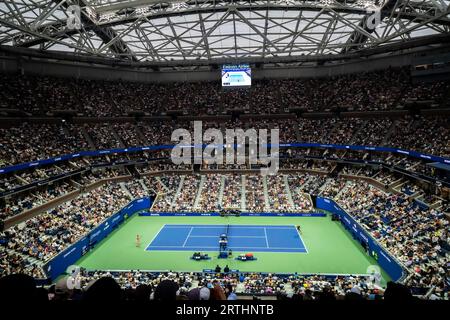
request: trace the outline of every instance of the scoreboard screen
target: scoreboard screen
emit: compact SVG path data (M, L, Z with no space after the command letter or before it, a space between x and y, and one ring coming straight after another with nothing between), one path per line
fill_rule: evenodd
M222 65L222 87L232 87L251 86L251 69L249 64L239 64L235 65Z

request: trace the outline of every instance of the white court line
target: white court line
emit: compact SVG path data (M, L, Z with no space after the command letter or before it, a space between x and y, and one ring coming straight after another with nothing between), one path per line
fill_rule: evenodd
M266 238L263 236L229 236L229 238ZM192 238L219 238L219 236L189 236Z
M266 227L268 227L272 229L290 229L294 226L265 226L263 225L259 226L255 226L235 225L230 225L230 227L234 228L255 229L262 229ZM227 225L216 226L214 225L209 226L205 225L206 226L194 225L194 228L205 229L203 228L210 229L220 229ZM193 225L165 225L167 229L168 228L186 228L191 226Z
M293 226L297 233L299 237L300 241L303 245L303 249L305 249L307 254L309 253L306 247L306 245L302 237L301 236L300 232L298 230L295 226Z
M195 227L191 227L189 232L182 246L183 247L185 247L186 244L194 228Z
M235 249L248 249L252 250L265 249L269 249L288 250L301 250L306 248L298 247L293 247L295 248L287 247L271 247L267 248L261 247L253 247L255 246L247 247L236 246L232 246L228 248ZM200 248L198 247L205 248L212 248L217 249L217 246L186 246L183 248ZM173 245L169 246L156 246L152 247L152 249L157 248L182 248L178 245L174 246Z
M267 231L265 227L264 226L264 231L266 243L266 247L269 248L269 245L267 235Z
M180 245L159 245L161 246L156 246L152 247L153 249L156 248L200 248L198 247L205 248L212 248L217 249L217 246L188 246L180 247Z
M259 249L269 249L284 250L282 249L289 250L299 250L306 249L302 247L293 247L295 248L287 247L270 247L266 248L260 247L229 247L231 248L235 248L252 249L256 250Z
M148 251L147 249L149 248L151 244L157 237L165 226L164 224L162 227L161 225L161 227L157 233L152 239L145 249L144 250L144 251Z
M309 253L305 243L303 239L297 229L294 225L288 226L269 226L269 228L274 229L289 229L294 228L298 235L300 240L303 245L302 247L297 247L293 248L289 247L269 247L268 244L266 229L263 225L259 226L255 226L235 225L237 226L230 225L236 228L248 228L259 229L263 228L265 232L265 237L259 236L233 236L231 237L244 238L266 238L266 249L285 250L304 250L306 251L294 252L277 252L280 253ZM185 246L186 242L189 237L217 237L215 236L190 236L192 229L197 228L223 228L224 225L218 226L206 226L198 226L192 227L183 245L183 248L198 248L198 246ZM144 251L152 251L148 249L151 244L161 232L163 228L186 228L190 225L163 225L158 232L153 238ZM230 247L231 249L236 250L242 249L245 250L258 249L258 247ZM179 244L174 246L155 246L152 248L180 248ZM216 246L202 246L202 248L212 248L216 249Z

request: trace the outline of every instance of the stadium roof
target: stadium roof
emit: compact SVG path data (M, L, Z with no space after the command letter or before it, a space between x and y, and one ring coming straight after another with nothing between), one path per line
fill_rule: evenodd
M107 58L124 61L145 62L196 61L263 59L273 58L336 55L364 52L371 49L387 47L434 35L450 35L450 0L319 0L255 0L249 1L227 0L190 0L186 1L132 0L8 0L0 2L0 45L24 48L33 48L49 52L71 52L78 55ZM77 20L69 18L71 12L80 17L80 25L76 25Z

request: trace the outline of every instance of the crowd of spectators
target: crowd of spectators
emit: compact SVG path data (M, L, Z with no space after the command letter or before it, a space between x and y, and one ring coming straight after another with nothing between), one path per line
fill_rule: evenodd
M30 161L47 158L89 149L88 145L81 133L74 125L61 123L62 124L43 124L23 123L22 125L5 128L0 128L0 166Z
M0 191L13 191L11 195L0 198L0 220L4 220L29 210L45 204L52 200L80 189L100 179L116 177L121 174L119 169L112 169L104 168L103 170L87 171L62 180L57 180L51 183L46 182L31 186L28 183L37 182L26 178L31 177L39 176L39 181L43 181L40 178L49 178L48 174L56 175L64 172L68 173L75 168L79 168L81 165L88 166L90 162L84 162L82 159L75 162L71 161L67 164L59 163L51 167L44 167L41 169L33 169L25 171L20 171L11 175L4 175L9 178L2 183L5 189ZM14 190L14 188L22 186L26 188L21 191ZM20 183L11 184L11 181L21 180ZM142 190L137 191L142 193Z
M371 176L375 179L380 182L384 185L389 185L393 183L394 181L398 179L394 175L390 173L385 171L380 170Z
M250 299L257 300L267 297L279 300L306 301L331 301L338 300L361 301L365 300L410 301L419 298L413 296L411 289L404 285L389 282L386 287L380 286L372 276L360 277L356 276L284 275L253 273L217 273L213 274L173 272L155 273L136 270L127 272L103 271L89 271L81 269L79 273L64 277L51 286L42 287L38 289L32 278L22 275L11 275L0 279L0 293L5 301L30 297L44 301L80 301L118 303L122 301L131 301L135 302L189 300L211 301L240 300ZM432 299L448 299L446 295L433 294ZM24 291L18 296L11 294L19 291L17 285ZM24 283L31 284L26 287Z
M107 217L125 205L133 198L142 196L145 184L160 194L152 209L159 211L211 211L217 208L222 181L223 181L222 207L234 207L241 202L241 190L245 190L245 210L254 212L273 211L288 212L301 210L306 211L312 208L311 201L307 193L322 192L322 196L335 198L339 204L359 221L379 241L413 273L409 284L418 287L427 287L434 286L444 293L448 256L450 248L449 222L441 211L423 208L403 195L390 194L362 181L345 180L340 178L328 179L324 175L300 173L267 177L265 187L264 177L253 175L209 174L203 178L203 192L199 193L201 176L188 175L181 178L177 175L163 175L122 183L108 183L14 227L9 229L2 234L4 254L2 269L5 274L20 271L35 275L40 271L33 263L29 263L27 257L41 261L45 261L57 254L99 224ZM278 285L261 288L261 283L254 284L250 281L245 292L252 293L263 290L272 293L282 291ZM198 194L200 195L197 208L193 208ZM9 259L13 261L12 266L5 263ZM181 180L186 187L180 189Z
M310 194L314 195L318 195L320 191L320 189L326 181L326 176L312 176L306 175L306 177L302 176L294 177L292 180L295 184L297 180L298 182L302 186L302 190L307 193Z
M301 183L305 181L304 176L305 178L306 174L301 174L293 175L291 174L287 176L288 185L291 191L291 194L294 205L295 211L305 212L312 211L313 206L310 195L306 194L303 188L303 184Z
M124 147L112 132L109 124L90 124L84 126L84 129L92 140L95 146L95 149L112 149ZM84 130L81 127L80 130Z
M282 212L290 212L296 210L293 200L290 195L290 191L287 190L288 186L285 185L285 175L277 175L273 176L267 176L266 179L267 191L269 206L271 211Z
M127 183L121 183L122 186L131 194L132 198L141 198L147 195L148 195L148 191L146 190L147 186L141 179L135 179Z
M325 197L332 198L333 198L340 193L339 192L343 189L346 184L346 180L328 179L326 183L322 187L320 195Z
M229 121L220 124L213 122L204 122L204 130L209 127L219 128L223 131L227 128L279 129L280 142L305 142L327 144L347 144L377 146L399 147L408 150L420 151L435 155L444 156L450 156L450 120L444 117L440 118L429 118L370 119L346 118L340 119L334 118L318 120L305 119L263 120L256 120L250 121L243 126L240 121L233 122ZM192 122L166 121L168 122L122 123L92 123L84 125L76 125L68 123L52 124L41 124L25 123L20 126L16 126L0 129L0 166L3 166L42 159L92 149L108 149L141 146L175 144L171 139L171 133L178 128L184 128L193 133ZM108 155L111 161L146 156L148 153L131 155L120 154L116 155ZM362 158L366 157L367 153L347 152L347 157ZM324 154L324 149L312 149L305 154L311 155L320 155ZM339 153L330 149L326 155L332 157Z
M317 79L302 79L256 80L250 88L239 90L223 90L219 81L191 83L183 82L166 84L138 83L129 83L118 81L98 81L16 75L0 75L1 109L19 109L37 115L41 115L60 110L72 110L86 116L120 116L131 112L140 111L152 115L160 115L170 111L178 111L188 114L202 115L209 114L219 114L237 109L252 113L281 113L293 108L300 108L316 111L322 111L337 108L346 108L350 110L386 110L415 101L426 100L440 103L449 89L449 82L421 83L412 83L408 68L393 68L385 70Z
M445 117L427 118L429 119L416 118L410 119L408 118L399 120L392 135L389 138L386 144L389 146L411 150L416 150L435 155L448 156L450 155L450 118L443 116Z
M222 208L227 209L232 209L236 210L241 208L242 192L242 176L237 174L230 174L225 176L223 193L222 200Z
M30 258L9 250L4 247L0 247L0 277L5 275L14 274L27 274L31 276L36 279L41 279L45 278L44 272L39 266L32 262Z
M266 183L263 177L257 175L221 174L207 174L200 191L201 178L193 176L186 176L183 185L187 185L187 181L198 181L193 185L189 184L190 188L179 188L179 185L173 185L174 178L160 176L159 179L169 179L172 191L168 193L161 192L150 210L163 212L173 210L204 212L210 212L225 209L235 209L253 212L271 211L276 212L303 212L312 210L311 198L302 189L304 185L301 177L308 177L312 184L317 179L323 183L319 176L302 174L298 178L296 174L268 176ZM172 199L173 195L179 189L178 199ZM267 187L267 194L265 190L264 183ZM181 179L175 182L181 183ZM242 191L246 191L243 197ZM244 208L242 201L246 204Z
M123 144L128 147L139 146L153 144L151 141L146 141L143 135L140 135L140 131L137 129L135 124L126 122L127 123L116 123L112 125L112 126Z
M397 188L400 194L390 194L367 183L304 173L296 173L265 178L256 175L220 174L207 175L202 183L199 175L161 175L148 180L105 184L11 228L0 234L0 274L25 273L37 278L43 276L40 264L62 251L134 198L145 195L145 185L158 195L152 211L211 211L221 207L258 212L269 211L305 211L313 209L309 194L336 198L337 202L361 223L396 257L413 273L408 284L417 287L433 287L442 296L448 289L448 253L450 249L449 221L441 211L450 209L449 202L443 201L440 210L424 208L406 196L417 194L427 203L435 199L412 182L403 183ZM223 91L218 83L145 84L101 81L73 80L45 77L0 75L0 112L7 109L19 109L37 116L48 115L59 110L74 110L80 115L95 117L119 117L133 111L140 111L152 115L164 115L175 111L188 116L219 115L240 108L246 113L263 114L285 113L294 107L310 111L343 110L391 110L400 106L426 99L438 104L450 91L449 82L421 83L412 84L406 69L390 69L382 71L324 79L256 81L250 89ZM292 113L289 119L236 119L224 122L204 122L204 128L280 129L280 142L309 142L393 147L425 152L433 155L450 156L450 121L449 117L359 118L340 118L312 119L296 117ZM368 283L367 279L344 277L328 280L320 276L283 278L272 275L255 274L213 277L174 273L155 275L143 272L107 273L99 272L83 272L84 289L88 292L94 280L113 277L124 291L132 288L134 296L146 295L147 299L160 299L158 288L162 283L173 282L178 286L174 296L180 299L213 299L234 297L236 292L251 294L273 294L294 299L344 298L353 295L368 299L380 297L384 291ZM34 121L0 128L0 167L92 149L106 149L171 143L171 133L177 128L193 129L192 122L169 120L126 123L77 123L53 119L44 123ZM119 172L107 170L101 173L89 172L71 181L46 185L30 192L23 192L0 202L0 220L4 220L82 187L99 178L117 176ZM78 168L101 163L149 158L147 153L81 159L1 176L0 192L7 191ZM433 170L422 163L403 156L376 154L371 157L413 172L433 174ZM397 175L377 169L347 167L340 173L372 177L387 187L398 179ZM303 149L289 153L304 156L344 157L365 160L370 154L347 151L330 151L322 149ZM320 161L281 160L285 168L332 172L332 164ZM176 166L167 162L155 162L141 168L144 172L177 169L192 169L188 166ZM169 156L167 149L151 156ZM245 164L234 168L248 168Z
M222 175L210 174L205 176L205 180L202 186L199 200L196 207L193 209L205 212L209 212L216 211L220 208L219 205L219 198L221 189L222 181Z
M4 244L6 248L43 261L47 260L63 250L99 224L106 218L116 212L128 203L131 199L122 189L118 184L108 184L102 186L54 208L23 223L6 230L3 235L6 240Z
M4 203L0 203L0 220L3 220L19 214L27 210L29 210L72 191L76 191L76 187L72 184L68 183L64 183L56 185L47 185L42 189L29 193L24 193L7 199Z
M184 179L181 183L182 183L180 192L176 195L173 203L172 210L177 211L192 211L193 209L198 192L200 183L200 175L189 175L184 177Z
M264 183L262 175L248 175L245 179L246 183L245 184L245 210L251 212L267 212L269 208L268 207L269 203L266 197L266 193L264 190Z
M267 197L264 193L256 196L264 201L259 203L260 209L265 207L265 198L268 200L268 207L275 211L297 211L302 208L309 207L309 199L304 197L302 193L320 194L327 196L335 196L342 186L332 179L325 183L325 177L315 176L304 181L302 175L292 177L288 176L288 180L292 180L295 186L301 186L301 192L294 190L291 182L291 197L297 199L292 206L281 175L273 178L268 176ZM30 192L23 192L0 201L0 217L4 219L13 216L47 202L57 197L75 190L83 185L101 178L130 174L122 173L116 169L104 169L99 177L88 172L69 181L54 184L44 185ZM241 208L241 194L242 181L235 181L232 187L225 174L223 193L221 193L221 179L212 175L213 181L206 180L200 195L198 210L216 210L220 205L225 208L230 207ZM22 171L6 175L1 188L5 191L58 174L95 163L95 158L86 158L50 166ZM159 211L169 211L177 206L173 199L178 188L180 180L179 176L163 177L169 179L170 189L162 183L150 183L148 187L152 193L159 194L155 209ZM355 167L347 166L339 173L370 177L378 181L386 188L401 179L401 175L376 167ZM314 160L305 160L289 158L282 158L280 162L281 169L290 169L331 173L334 167L333 162ZM413 183L409 182L396 187L396 191L411 195L418 195L427 203L431 204L437 201L441 201L439 194L429 195L428 191ZM153 161L147 163L138 167L142 174L161 171L174 170L193 170L186 165L178 166L167 160ZM403 167L416 173L422 167L429 168L426 165L402 156L388 156L385 163ZM149 192L138 180L129 186L129 190L134 197L140 197ZM189 194L184 195L191 199L193 203L186 203L180 200L188 211L194 204L197 194L200 178L198 178L197 184L190 187ZM246 182L247 188L246 198L248 203L254 206L253 186ZM212 201L206 201L206 195L207 190L220 197ZM250 178L250 183L258 182L259 177ZM435 170L423 170L432 176ZM186 189L182 187L181 192L183 197ZM289 154L295 158L298 152L293 149L295 155ZM223 196L222 203L217 202ZM228 194L231 187L233 194ZM127 160L120 158L119 162ZM152 190L153 185L158 188ZM264 179L259 184L263 185ZM153 155L159 157L163 155Z
M88 192L82 194L35 217L31 218L0 233L0 246L2 251L0 259L0 270L2 275L18 272L23 272L36 276L43 276L39 265L53 257L93 229L105 219L119 210L131 201L136 194L131 195L126 190L134 190L136 187L133 181L122 186L117 183L107 183Z
M179 175L168 175L164 176L155 178L160 182L157 185L158 191L157 196L151 210L162 212L171 212L172 208L181 179Z
M349 181L337 198L337 202L348 212L360 221L377 240L385 246L388 250L411 270L414 276L411 280L414 285L427 287L434 286L442 289L445 285L448 274L447 266L450 247L449 221L443 212L433 209L424 208L414 201L407 199L405 195L398 195L390 194L380 190L366 182L358 181Z

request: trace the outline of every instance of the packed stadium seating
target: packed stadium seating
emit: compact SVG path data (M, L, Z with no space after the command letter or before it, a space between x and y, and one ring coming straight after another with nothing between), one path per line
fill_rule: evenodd
M450 184L449 176L430 166L431 161L383 152L336 150L321 148L282 149L279 175L263 177L248 163L236 165L201 165L199 173L190 165L175 165L168 160L170 152L166 150L84 157L4 174L0 182L0 220L12 225L0 234L0 275L22 273L44 279L43 264L83 236L132 200L148 195L155 196L152 212L207 212L229 209L253 212L279 212L288 213L311 212L314 208L312 197L317 195L332 198L362 224L391 254L402 262L411 273L404 283L423 293L431 289L438 298L448 298L448 258L450 250L449 217L449 195L433 185L420 182L418 176ZM108 149L171 144L171 132L177 128L194 129L191 121L164 116L171 111L193 116L210 116L203 127L232 128L280 129L280 142L310 142L314 143L393 147L446 157L450 156L450 118L410 111L399 115L383 114L374 117L344 116L338 111L395 111L414 102L428 100L437 107L448 99L450 84L446 82L414 84L404 68L321 80L266 80L258 82L249 90L221 91L218 85L209 83L187 83L171 85L126 84L119 82L105 82L25 76L0 76L0 114L7 115L12 108L28 113L26 121L0 126L0 167L88 150ZM130 289L137 295L137 287L148 286L146 293L154 295L158 284L167 278L179 284L178 298L189 297L189 290L196 286L217 285L217 279L221 281L227 297L233 292L250 295L259 294L298 299L346 298L350 293L367 300L382 297L383 289L375 286L367 279L352 277L291 276L287 278L263 274L203 276L196 274L157 274L135 271L124 273L85 270L82 277L84 287L103 276L114 278L124 291ZM125 117L134 111L163 116L155 120ZM303 111L331 111L331 115L317 118L304 117ZM54 116L63 109L73 109L79 118ZM219 117L240 108L241 117ZM63 294L74 294L66 288ZM303 109L299 114L290 109ZM118 117L113 120L100 117ZM272 117L280 113L285 117ZM38 119L34 116L50 116Z
M196 288L220 286L229 300L238 299L243 296L258 296L262 297L274 295L286 299L321 299L324 291L329 290L334 299L345 299L346 294L351 292L360 295L360 299L374 299L375 292L381 297L384 292L381 286L377 285L375 279L367 277L333 276L329 277L319 276L303 276L293 275L284 277L273 274L260 274L254 273L228 274L176 273L172 272L163 274L136 271L132 271L127 273L94 271L82 271L80 277L82 289L86 287L91 281L104 277L113 277L124 291L128 289L134 290L138 287L144 285L149 286L149 295L153 299L157 287L163 280L169 280L178 284L177 299L183 299L190 298L196 290L189 292ZM197 300L207 300L206 296L202 299L197 295ZM210 299L217 299L215 296ZM232 293L236 294L230 297Z
M64 123L41 125L26 123L18 127L11 127L0 129L0 143L3 147L0 153L0 162L3 166L46 158L91 149L111 149L121 147L171 144L171 132L178 127L190 129L193 123L183 122L177 123L169 122L162 125L158 124L144 123L137 125L131 123L121 124L89 124L88 129L83 126ZM247 124L251 128L280 128L280 142L310 142L326 144L344 144L398 147L407 150L419 151L438 156L449 156L450 148L448 142L450 138L448 117L422 117L420 118L403 118L395 120L392 127L392 120L379 119L363 120L351 118L338 120L334 119L319 120L293 119L287 124L282 126L276 121L253 121ZM227 123L222 124L228 128L244 128L238 123ZM127 131L121 130L126 127Z
M317 191L323 195L335 198L339 204L356 218L397 257L414 272L409 282L417 287L444 286L446 255L449 249L448 236L448 222L442 212L432 209L423 209L407 198L408 194L400 195L389 194L365 182L328 179L323 178L319 175L307 173L272 176L269 190L265 193L263 180L260 176L218 175L207 175L202 186L216 191L209 193L209 199L220 198L220 181L224 180L223 199L223 208L228 204L240 205L239 192L233 192L245 188L246 209L254 212L267 210L286 211L310 210L312 207L302 189L311 192ZM139 182L132 180L124 184L110 183L63 204L44 214L26 221L25 225L19 225L5 231L2 237L5 241L5 255L15 254L22 259L35 259L43 262L62 250L82 235L97 225L106 217L115 212L133 198L142 196L142 189ZM149 189L162 191L166 195L156 202L152 209L158 211L193 211L197 210L202 211L214 210L213 201L206 205L204 192L199 192L200 178L197 176L163 176L144 179ZM16 262L4 266L2 274L8 274L10 270L24 270L22 264ZM296 199L297 207L289 207L288 193ZM27 265L26 272L36 275L35 269L37 264ZM295 181L300 188L286 188L285 181L289 184ZM188 188L179 188L179 183L189 181ZM173 193L182 190L183 192L174 197ZM173 191L171 196L165 189ZM82 212L77 212L77 208L83 208Z
M436 104L447 98L449 87L448 82L420 83L413 83L408 68L393 68L386 70L321 79L295 80L268 80L258 81L248 90L223 91L219 82L203 83L137 84L118 82L78 80L44 77L2 75L0 79L1 104L0 109L19 109L35 115L40 115L59 110L73 110L86 116L121 116L130 111L141 111L150 114L159 114L174 110L181 110L187 114L220 114L228 110L241 109L251 113L279 113L291 108L302 108L313 111L344 108L352 110L389 110L412 101L432 100Z
M172 272L158 273L139 271L118 272L81 270L76 276L64 277L47 289L37 289L33 284L32 280L22 275L12 275L0 280L0 287L4 290L8 289L16 281L29 282L28 290L20 294L42 301L77 301L100 302L105 301L109 303L158 301L209 300L215 301L226 300L266 300L321 301L345 300L354 302L366 300L406 301L415 301L412 293L406 286L390 282L385 289L379 286L374 277L301 275L281 276L274 274L240 273L217 273L213 274ZM431 294L429 299L439 299L438 294ZM69 287L70 282L75 285Z

